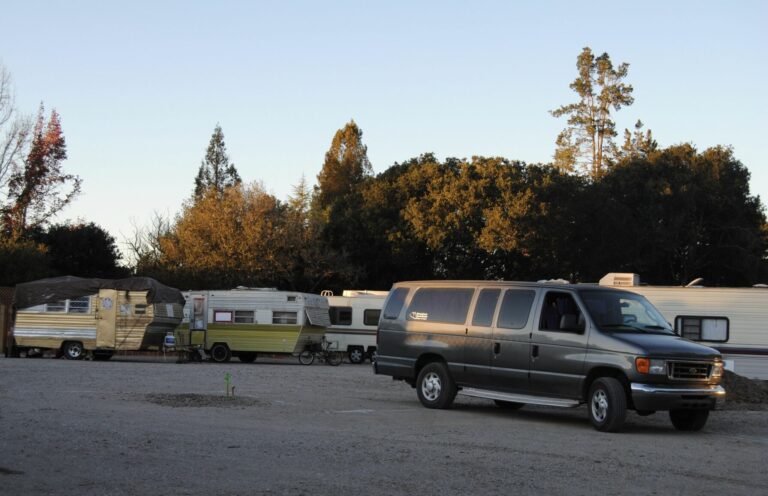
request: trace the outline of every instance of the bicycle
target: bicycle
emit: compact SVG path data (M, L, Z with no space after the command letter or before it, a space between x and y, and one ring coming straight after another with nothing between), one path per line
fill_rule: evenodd
M343 359L342 353L337 350L338 342L334 341L332 342L327 340L325 336L323 336L321 342L310 345L298 355L299 362L304 365L311 365L316 358L332 366L336 366L340 365Z

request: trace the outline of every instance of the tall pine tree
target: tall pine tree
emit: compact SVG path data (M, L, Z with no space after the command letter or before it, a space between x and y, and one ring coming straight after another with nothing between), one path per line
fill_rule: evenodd
M217 124L212 135L205 157L202 162L195 180L195 185L194 196L197 201L209 190L215 190L219 196L223 193L226 188L236 185L241 183L241 179L233 162L232 164L227 153L221 126Z

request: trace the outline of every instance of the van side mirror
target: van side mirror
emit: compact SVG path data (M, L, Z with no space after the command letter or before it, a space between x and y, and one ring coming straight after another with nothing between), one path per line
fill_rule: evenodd
M564 314L560 320L560 324L559 329L563 331L576 332L583 332L585 328L585 323L583 319L580 320L578 315L574 314Z

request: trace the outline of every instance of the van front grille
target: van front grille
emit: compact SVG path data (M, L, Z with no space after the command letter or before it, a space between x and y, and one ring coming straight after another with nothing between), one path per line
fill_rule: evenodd
M669 378L677 380L707 380L710 376L713 364L705 362L669 362Z

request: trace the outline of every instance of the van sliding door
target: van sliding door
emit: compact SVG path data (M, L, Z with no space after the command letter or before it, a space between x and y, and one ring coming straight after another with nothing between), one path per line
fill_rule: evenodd
M510 392L526 392L529 388L530 350L531 346L530 339L533 319L532 312L536 298L536 290L520 288L505 291L493 332L493 344L490 373L492 389Z

